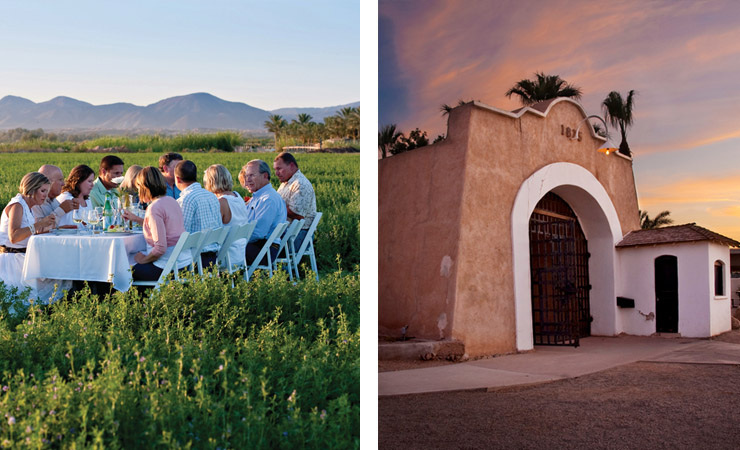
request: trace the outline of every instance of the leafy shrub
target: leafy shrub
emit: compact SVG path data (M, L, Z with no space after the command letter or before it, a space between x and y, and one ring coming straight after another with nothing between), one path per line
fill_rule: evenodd
M233 289L229 277L195 278L188 284L172 283L144 298L134 290L100 298L85 290L48 307L33 306L13 324L5 315L0 321L0 440L1 446L137 448L141 447L278 448L343 448L359 446L359 275L328 274L319 282L311 278L293 285L281 271L271 279L258 277L248 283L238 278ZM13 296L0 288L0 309L6 311Z

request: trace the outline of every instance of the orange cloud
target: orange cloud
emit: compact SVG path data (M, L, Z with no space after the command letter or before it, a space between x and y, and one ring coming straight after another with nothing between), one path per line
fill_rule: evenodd
M716 178L710 176L701 178L685 179L678 178L670 183L657 186L652 186L648 183L640 187L639 200L641 205L647 207L658 204L692 203L704 205L714 203L736 202L740 205L740 184L735 176Z
M736 218L740 218L740 205L732 206L724 208L717 210L713 210L709 212L715 215L720 216L724 216Z
M740 187L737 182L737 177L730 176L718 178L709 176L704 178L682 179L677 179L672 182L658 186L642 186L639 193L639 204L641 209L647 211L652 217L664 210L669 210L676 224L694 222L711 230L740 241Z

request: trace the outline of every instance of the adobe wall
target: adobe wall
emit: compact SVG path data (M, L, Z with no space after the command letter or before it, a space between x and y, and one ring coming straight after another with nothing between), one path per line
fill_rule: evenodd
M408 325L408 336L431 339L450 338L453 318L455 285L458 268L458 247L460 232L460 209L465 171L465 157L467 128L464 124L468 119L466 114L458 114L450 118L450 126L455 130L441 143L401 154L379 161L379 203L378 207L379 227L379 335L397 338L401 336L401 328Z
M381 335L400 336L400 328L409 324L409 335L430 339L453 338L463 341L469 356L516 352L516 333L512 251L512 209L517 192L524 181L539 169L556 162L572 162L590 171L605 188L618 214L623 233L640 228L631 160L612 154L607 156L596 151L604 142L592 136L586 123L581 129L582 139L574 142L560 133L568 127L574 131L586 116L580 106L569 100L557 99L543 113L530 109L514 114L474 103L456 108L450 113L447 139L441 143L382 160L379 164L379 331Z
M466 158L466 172L461 219L461 232L453 337L465 342L468 355L509 353L516 351L516 333L511 234L511 216L514 200L523 182L538 169L556 162L569 162L583 167L593 174L606 190L617 212L623 233L639 228L638 208L631 160L613 154L605 155L596 151L605 142L591 136L587 124L581 128L582 141L572 140L561 134L561 126L575 130L586 116L580 106L568 100L559 99L552 103L545 116L527 111L516 119L484 105L470 104L462 108L470 109L469 143Z

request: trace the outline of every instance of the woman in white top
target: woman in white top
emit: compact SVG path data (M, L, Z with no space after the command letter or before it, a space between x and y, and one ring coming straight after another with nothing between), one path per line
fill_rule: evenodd
M49 231L54 226L56 217L53 213L36 221L31 211L32 206L43 204L47 197L50 187L50 180L41 173L31 172L24 176L20 184L20 192L8 204L2 212L0 220L0 279L5 282L6 286L12 286L22 290L30 286L23 281L22 274L28 240L32 235ZM31 298L37 298L46 304L53 289L53 282L50 287L38 282L37 291L32 289Z
M78 165L72 169L62 189L62 193L57 198L60 204L65 201L75 198L78 200L79 208L83 214L82 217L86 217L89 210L93 208L91 201L88 198L93 187L93 183L95 178L95 173L88 165ZM73 211L69 211L66 215L60 218L58 225L67 228L73 228L78 226L73 223Z
M237 193L233 192L233 180L228 170L222 164L216 164L210 166L205 172L203 180L205 188L215 194L219 199L222 221L224 225L239 226L247 223L248 210L243 200ZM229 250L229 256L232 264L243 264L245 259L246 239L241 239L234 242Z

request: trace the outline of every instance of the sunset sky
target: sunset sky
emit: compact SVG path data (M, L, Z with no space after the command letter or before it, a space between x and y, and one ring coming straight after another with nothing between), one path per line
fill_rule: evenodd
M268 110L286 107L322 107L340 105L360 100L360 9L358 1L334 0L210 0L138 0L116 1L82 0L2 0L0 12L0 97L15 95L40 103L58 96L68 96L97 105L124 102L144 106L169 97L206 91L225 100L240 102Z
M582 103L587 113L603 115L599 105L612 89L626 95L631 88L637 91L634 125L628 132L628 141L634 154L634 168L640 206L653 216L663 210L670 210L676 224L693 222L740 241L740 1L545 1L523 0L478 1L452 0L381 0L379 6L379 127L394 122L405 132L417 127L429 132L430 140L446 131L446 123L439 110L443 103L455 106L459 99L473 99L509 111L521 106L515 98L507 99L504 94L515 83L539 71L557 75L583 89ZM619 144L619 132L611 129L615 146Z

